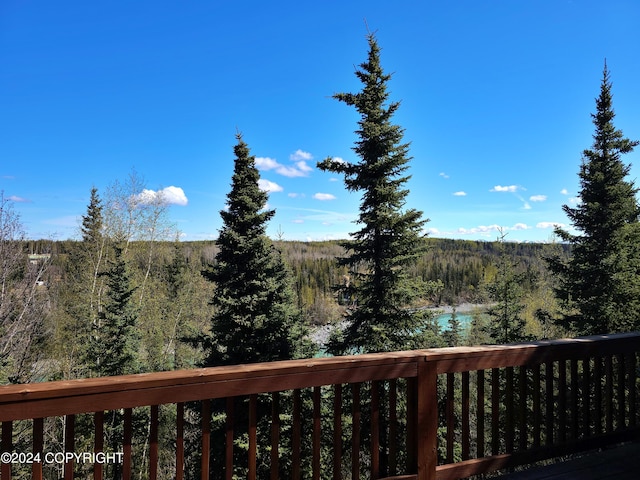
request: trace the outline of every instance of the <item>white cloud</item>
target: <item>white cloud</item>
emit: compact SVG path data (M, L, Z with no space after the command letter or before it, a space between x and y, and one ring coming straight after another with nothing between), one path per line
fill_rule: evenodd
M547 200L547 196L545 195L534 195L530 197L529 200L533 202L543 202Z
M188 200L182 188L173 186L169 186L161 190L156 191L148 189L144 189L141 193L137 195L137 199L144 204L151 204L155 202L159 202L171 205L176 205L185 206L188 204Z
M10 201L18 203L30 203L30 200L29 200L25 198L13 195L7 198L8 201Z
M332 161L338 163L345 164L347 163L343 158L339 157L332 157Z
M453 195L456 196L465 196L467 195L466 192L462 191L457 191L459 192L454 192Z
M313 198L317 200L324 201L333 200L337 198L334 195L326 193L317 193L313 195Z
M496 224L486 226L482 225L468 229L462 227L457 229L456 233L465 235L470 234L480 234L488 236L490 234L495 232L518 231L527 230L531 228L531 227L524 223L516 223L513 227L500 226Z
M293 167L281 164L275 159L268 157L256 157L255 162L256 166L259 170L263 170L267 171L272 170L281 175L292 178L295 177L302 177L307 176L313 169L308 165L304 159L298 159ZM291 155L292 160L296 155L299 157L298 153L311 156L305 152L298 150L296 153Z
M449 179L450 177L445 172L441 172L440 174L439 172L439 176L440 176L445 179Z
M304 198L305 196L305 194L304 193L300 193L290 192L292 193L288 193L288 197L293 198Z
M313 159L313 157L311 153L303 151L299 148L298 150L289 156L290 160L295 161L301 161L299 160L309 161Z
M512 193L516 192L519 188L519 187L515 185L505 186L496 185L489 191L494 192L512 192Z
M532 208L529 203L525 202L524 203L523 208L526 210L528 210Z
M569 193L567 189L565 188L564 188L559 192L563 195L568 195Z
M304 222L304 220L302 219L296 219L292 220L292 223L299 224L303 224Z
M258 184L260 189L263 191L271 193L272 192L278 192L283 191L283 187L282 187L276 183L265 179L259 179Z
M540 223L536 224L536 228L545 229L555 228L557 227L564 228L565 226L566 225L559 222L538 222Z
M526 230L532 228L527 225L523 223L517 223L509 230Z

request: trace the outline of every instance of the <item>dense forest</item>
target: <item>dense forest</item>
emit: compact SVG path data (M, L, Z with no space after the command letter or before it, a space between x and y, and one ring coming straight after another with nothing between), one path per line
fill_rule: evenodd
M216 288L202 276L214 264L218 248L213 241L191 242L151 242L135 241L130 243L126 255L140 335L141 349L144 353L144 371L162 370L192 366L198 364L201 353L181 340L185 336L208 329L214 307L210 303ZM464 303L491 304L488 287L496 280L500 256L506 251L522 277L528 327L538 336L543 336L535 314L536 308L552 309L553 300L543 258L554 251L569 252L565 246L545 244L471 241L425 238L426 252L412 267L410 274L437 285L422 301L424 307L439 307ZM20 275L37 275L36 296L33 303L44 302L37 311L44 314L36 328L32 346L36 350L25 349L23 355L30 357L36 356L42 367L32 379L26 371L8 373L16 381L39 380L76 377L88 373L81 364L76 341L79 331L70 305L77 304L79 292L78 276L82 274L75 263L81 256L83 245L81 241L22 241L21 250L25 268ZM334 260L346 252L338 241L311 242L275 241L274 246L283 254L297 303L303 314L304 322L312 328L341 320L348 306L340 297L338 287L348 280L348 271Z

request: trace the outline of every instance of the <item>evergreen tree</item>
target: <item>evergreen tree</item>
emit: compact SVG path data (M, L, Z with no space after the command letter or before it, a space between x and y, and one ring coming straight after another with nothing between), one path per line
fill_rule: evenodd
M494 303L488 310L490 321L486 326L487 332L497 344L515 343L531 339L525 332L526 323L522 316L524 306L522 302L524 275L516 272L512 258L506 253L504 243L505 233L499 239L499 246L503 250L498 261L496 278L488 287L489 296Z
M595 130L593 147L583 151L583 158L579 173L581 187L580 194L581 203L574 207L562 206L578 233L574 235L562 229L555 230L561 239L572 245L572 256L566 263L556 259L549 259L550 268L559 278L559 286L556 293L567 309L565 319L570 327L578 334L600 334L637 328L640 316L638 301L640 290L636 279L640 272L638 252L638 222L640 211L636 198L637 189L632 181L625 180L631 168L621 161L621 155L632 151L639 141L630 141L613 124L614 114L609 73L605 62L600 94L596 101L596 113L592 115Z
M215 311L212 321L211 336L205 339L204 344L208 356L206 366L261 362L295 358L299 356L304 332L301 325L301 317L296 307L293 292L288 282L289 276L279 252L265 234L266 224L274 215L275 210L264 210L268 197L267 193L259 189L259 173L247 146L239 133L234 151L236 157L231 190L227 197L227 209L220 212L223 224L217 243L219 250L216 256L216 262L206 277L216 283L216 291L212 301Z
M105 306L98 316L98 323L94 326L91 340L89 354L95 365L95 371L98 376L110 376L136 373L140 371L139 351L140 335L137 326L137 313L132 302L132 296L135 289L131 288L129 276L121 247L114 247L115 257L113 264L107 273L107 289Z
M368 35L369 48L368 59L355 73L364 86L360 93L337 93L334 98L356 108L361 117L357 133L359 139L353 149L361 161L357 163L338 162L329 158L317 164L322 170L344 174L347 190L363 192L359 216L360 230L352 234L354 240L344 244L351 254L339 259L340 264L350 267L357 306L350 315L349 324L341 336L334 336L329 347L332 353L391 351L421 346L416 334L422 325L420 312L408 308L421 293L418 283L408 277L407 269L423 252L422 228L427 220L421 220L422 212L413 209L403 210L408 190L403 187L410 177L404 174L409 167L408 144L402 142L404 130L399 126L392 124L391 119L399 106L399 102L388 103L387 84L391 76L384 73L380 63L380 50L373 34Z

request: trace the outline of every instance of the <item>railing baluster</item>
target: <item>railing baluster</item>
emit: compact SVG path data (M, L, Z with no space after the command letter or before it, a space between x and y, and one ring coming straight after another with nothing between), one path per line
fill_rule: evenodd
M312 476L313 480L320 480L320 454L321 432L321 387L316 385L313 389L313 423L312 446L313 450L312 455Z
M485 425L485 370L478 370L477 373L477 444L477 451L476 458L484 457L485 453L485 431L484 433Z
M334 387L333 423L333 480L341 480L342 476L342 384L336 384Z
M227 397L225 401L226 406L225 411L225 480L232 480L233 476L233 469L234 433L234 428L235 418L234 414L235 410L235 397Z
M149 480L156 480L158 472L158 435L159 413L159 409L158 405L151 405L150 410L149 445Z
M461 455L463 460L469 459L470 449L470 396L469 391L470 375L468 371L462 372L462 423L461 427L462 431L461 433L462 449Z
M257 470L256 472L257 462L257 394L252 394L249 398L249 418L248 435L249 439L248 462L248 480L256 480Z
M389 433L388 446L389 450L388 465L388 475L396 475L397 470L398 432L397 409L397 393L398 383L396 379L392 379L389 383Z
M176 469L175 476L176 480L184 480L184 403L176 403Z
M361 418L360 393L360 383L352 384L352 395L353 399L352 410L352 450L351 454L352 474L352 479L356 480L360 478L360 436L361 428L360 424Z
M270 456L271 462L270 468L271 480L277 480L280 478L279 471L279 452L280 430L280 411L279 392L273 392L272 397L271 429L271 452Z
M416 377L407 379L406 387L407 403L406 422L407 428L406 435L407 471L412 472L417 471L418 465L417 455L419 446L418 445L417 425L418 397L418 382Z
M94 453L103 452L104 450L104 411L101 410L94 413ZM94 462L93 469L94 480L102 480L104 472L102 462Z
M201 445L201 480L209 480L210 455L210 441L211 419L211 401L207 399L201 402L201 430L202 434Z
M123 480L129 480L132 478L132 409L127 407L124 411L124 427L123 450Z
M65 418L65 439L64 444L65 452L75 452L74 439L75 441L74 435L75 415L67 415ZM64 480L73 480L74 474L74 464L73 460L65 461L64 468Z
M43 438L43 418L37 418L33 420L33 455L39 454L39 456L42 460L43 449L44 445ZM42 466L42 462L34 462L32 465L32 480L42 480L43 470Z

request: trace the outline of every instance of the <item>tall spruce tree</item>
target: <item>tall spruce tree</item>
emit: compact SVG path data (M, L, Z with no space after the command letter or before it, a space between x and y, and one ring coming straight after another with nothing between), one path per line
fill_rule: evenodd
M95 365L95 373L99 376L110 376L137 373L141 370L139 356L140 334L137 325L137 313L132 300L135 289L130 286L130 279L126 263L123 257L123 249L118 246L114 247L115 257L113 263L106 274L107 280L107 289L105 305L98 315L98 322L93 327L89 348L89 355Z
M303 332L300 313L296 306L287 271L280 254L266 234L266 223L274 216L275 210L265 210L268 194L259 188L259 173L255 165L255 157L251 156L248 148L239 133L234 151L236 157L231 190L227 197L227 209L220 212L223 224L217 243L219 249L214 266L205 276L216 284L216 291L212 301L215 311L212 321L211 335L203 341L208 356L205 363L209 366L272 361L299 357L303 341Z
M350 255L339 259L339 263L350 268L357 307L350 313L348 325L342 335L333 336L328 349L335 354L400 350L421 346L419 331L424 327L421 312L408 308L421 293L419 284L408 277L406 267L414 262L423 251L422 229L427 220L421 220L422 212L412 209L403 210L408 190L404 187L409 178L405 173L408 168L408 144L403 142L404 130L391 122L400 102L388 102L387 84L392 76L384 73L380 63L380 49L373 34L368 34L369 49L368 58L355 73L364 86L360 93L337 93L334 98L356 108L361 117L356 132L359 138L353 149L360 159L358 163L338 162L329 158L317 164L322 170L344 174L347 190L362 192L359 221L363 228L352 234L354 240L344 243Z
M593 147L584 151L579 173L581 189L579 194L581 201L576 207L563 206L564 211L580 234L572 234L562 229L555 230L561 239L572 246L572 257L565 263L554 257L549 260L550 269L560 278L556 294L567 310L564 319L572 330L579 334L599 334L638 328L640 316L638 277L640 270L638 223L640 211L636 198L637 189L632 181L625 180L631 168L621 161L621 155L631 152L638 142L629 140L613 125L614 113L609 72L605 63L599 96L596 100L596 113L592 115L595 128Z

